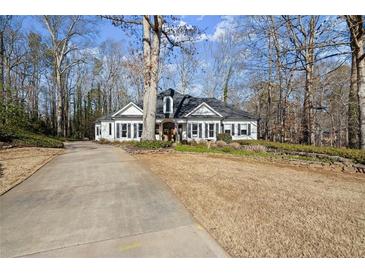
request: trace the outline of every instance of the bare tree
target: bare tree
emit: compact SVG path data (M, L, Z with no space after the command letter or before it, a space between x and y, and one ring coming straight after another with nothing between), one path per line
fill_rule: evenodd
M354 56L353 56L356 61L351 63L353 66L356 62L357 91L359 103L360 115L360 144L362 149L365 149L365 60L364 45L365 35L364 24L364 20L363 16L359 15L347 15L346 18L347 24L350 32L351 42L351 48L353 52ZM354 71L353 73L352 78L354 78ZM355 88L353 83L353 89Z
M196 33L198 33L197 28L185 25L175 24L177 18L171 16L171 20L167 22L165 17L159 15L149 16L145 15L141 17L137 16L104 16L104 18L110 19L115 26L120 26L127 30L133 30L133 26L137 25L142 25L142 40L143 50L144 72L143 71L144 81L143 110L143 125L142 140L155 140L155 117L160 65L160 54L161 46L163 45L170 49L174 47L181 47L186 42L194 41Z

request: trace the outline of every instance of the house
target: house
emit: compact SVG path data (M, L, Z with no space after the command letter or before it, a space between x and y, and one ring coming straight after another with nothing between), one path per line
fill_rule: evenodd
M189 141L194 140L216 140L218 133L226 132L231 135L233 140L257 139L257 119L252 115L244 111L238 110L214 98L200 98L189 95L184 95L172 89L169 89L158 94L157 98L156 121L156 128L155 132L157 140L174 140L178 141L185 140ZM117 140L121 141L128 140L140 140L143 128L143 113L142 104L137 104L130 102L121 109L114 113L102 117L95 122L95 139L98 140L102 138L110 140Z

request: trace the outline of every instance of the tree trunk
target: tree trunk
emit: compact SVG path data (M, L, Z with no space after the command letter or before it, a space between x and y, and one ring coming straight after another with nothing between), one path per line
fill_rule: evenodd
M4 37L4 33L2 30L0 33L0 73L0 99L1 97L4 102L5 103L6 94L5 83L4 71L5 61L5 56Z
M63 107L62 103L63 99L62 84L61 75L58 69L56 67L56 119L57 135L60 136L62 135L62 119Z
M351 75L351 79L349 95L348 102L348 146L351 148L359 148L359 133L360 135L359 128L359 103L357 89L357 81L356 56L354 52L352 54Z
M158 78L159 68L160 46L161 34L163 21L162 20L162 16L154 16L154 23L152 31L153 35L153 43L151 46L151 27L149 19L146 15L143 18L143 26L144 36L143 40L144 52L144 90L145 88L143 103L143 127L142 140L155 140L155 127L156 105L157 98Z
M364 47L365 31L363 26L364 20L362 15L347 15L346 20L348 25L351 38L351 46L352 50L356 57L357 85L357 91L359 103L360 119L360 143L361 149L365 149L365 58Z
M365 150L365 65L364 44L364 31L362 31L362 34L360 39L359 40L359 49L357 53L357 71L358 83L357 81L358 89L358 94L360 110L360 137L361 149ZM363 21L361 21L361 26L363 23Z
M315 18L316 17L312 16L310 22L309 39L305 55L306 66L305 67L305 77L306 75L305 84L305 91L303 107L302 130L303 130L302 135L303 143L308 144L315 144L314 122L313 111L313 87L314 65L314 50L315 28Z

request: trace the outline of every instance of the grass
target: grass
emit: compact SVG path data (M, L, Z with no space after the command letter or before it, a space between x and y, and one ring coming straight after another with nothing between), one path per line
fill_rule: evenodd
M34 147L21 147L19 148L15 148L3 150L0 153L0 195L16 185L20 183L53 158L62 153L63 153L63 149L56 148Z
M284 157L281 155L276 155L269 152L259 152L243 150L237 150L228 146L220 148L219 147L215 148L207 148L206 146L200 145L195 146L185 145L178 145L175 147L176 151L183 152L207 153L213 153L228 154L232 155L241 156L266 157L271 157L275 158ZM288 155L284 158L296 160L311 161L327 161L324 159L320 159L312 157L305 156L299 155Z
M341 148L331 147L322 147L307 145L293 144L274 142L262 140L246 140L242 141L237 141L242 145L262 145L268 148L282 151L295 152L303 152L310 153L323 154L331 156L337 156L350 159L358 163L365 164L365 151L358 149Z
M365 227L365 201L364 197L365 187L362 174L345 174L340 172L327 170L311 170L295 168L289 164L275 165L264 158L252 161L246 157L212 157L208 154L165 153L167 154L140 154L135 156L147 164L151 170L165 181L193 215L211 234L232 257L365 257ZM207 151L199 147L190 150ZM166 170L175 170L167 173Z
M242 150L237 150L233 148L227 146L225 147L207 148L206 146L200 145L195 146L185 145L180 145L180 144L175 147L175 151L184 152L207 153L229 154L231 155L240 156L250 156L267 157L274 156L269 153L265 152L258 152Z
M3 142L8 143L14 146L21 147L37 147L58 148L63 148L63 142L55 138L50 137L40 134L38 134L21 129L8 127L2 127L0 130L0 141Z

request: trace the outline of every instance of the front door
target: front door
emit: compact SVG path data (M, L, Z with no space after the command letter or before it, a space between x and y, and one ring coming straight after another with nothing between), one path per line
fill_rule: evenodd
M174 140L175 132L175 124L172 122L166 122L164 123L163 124L163 140L167 140L170 141Z

